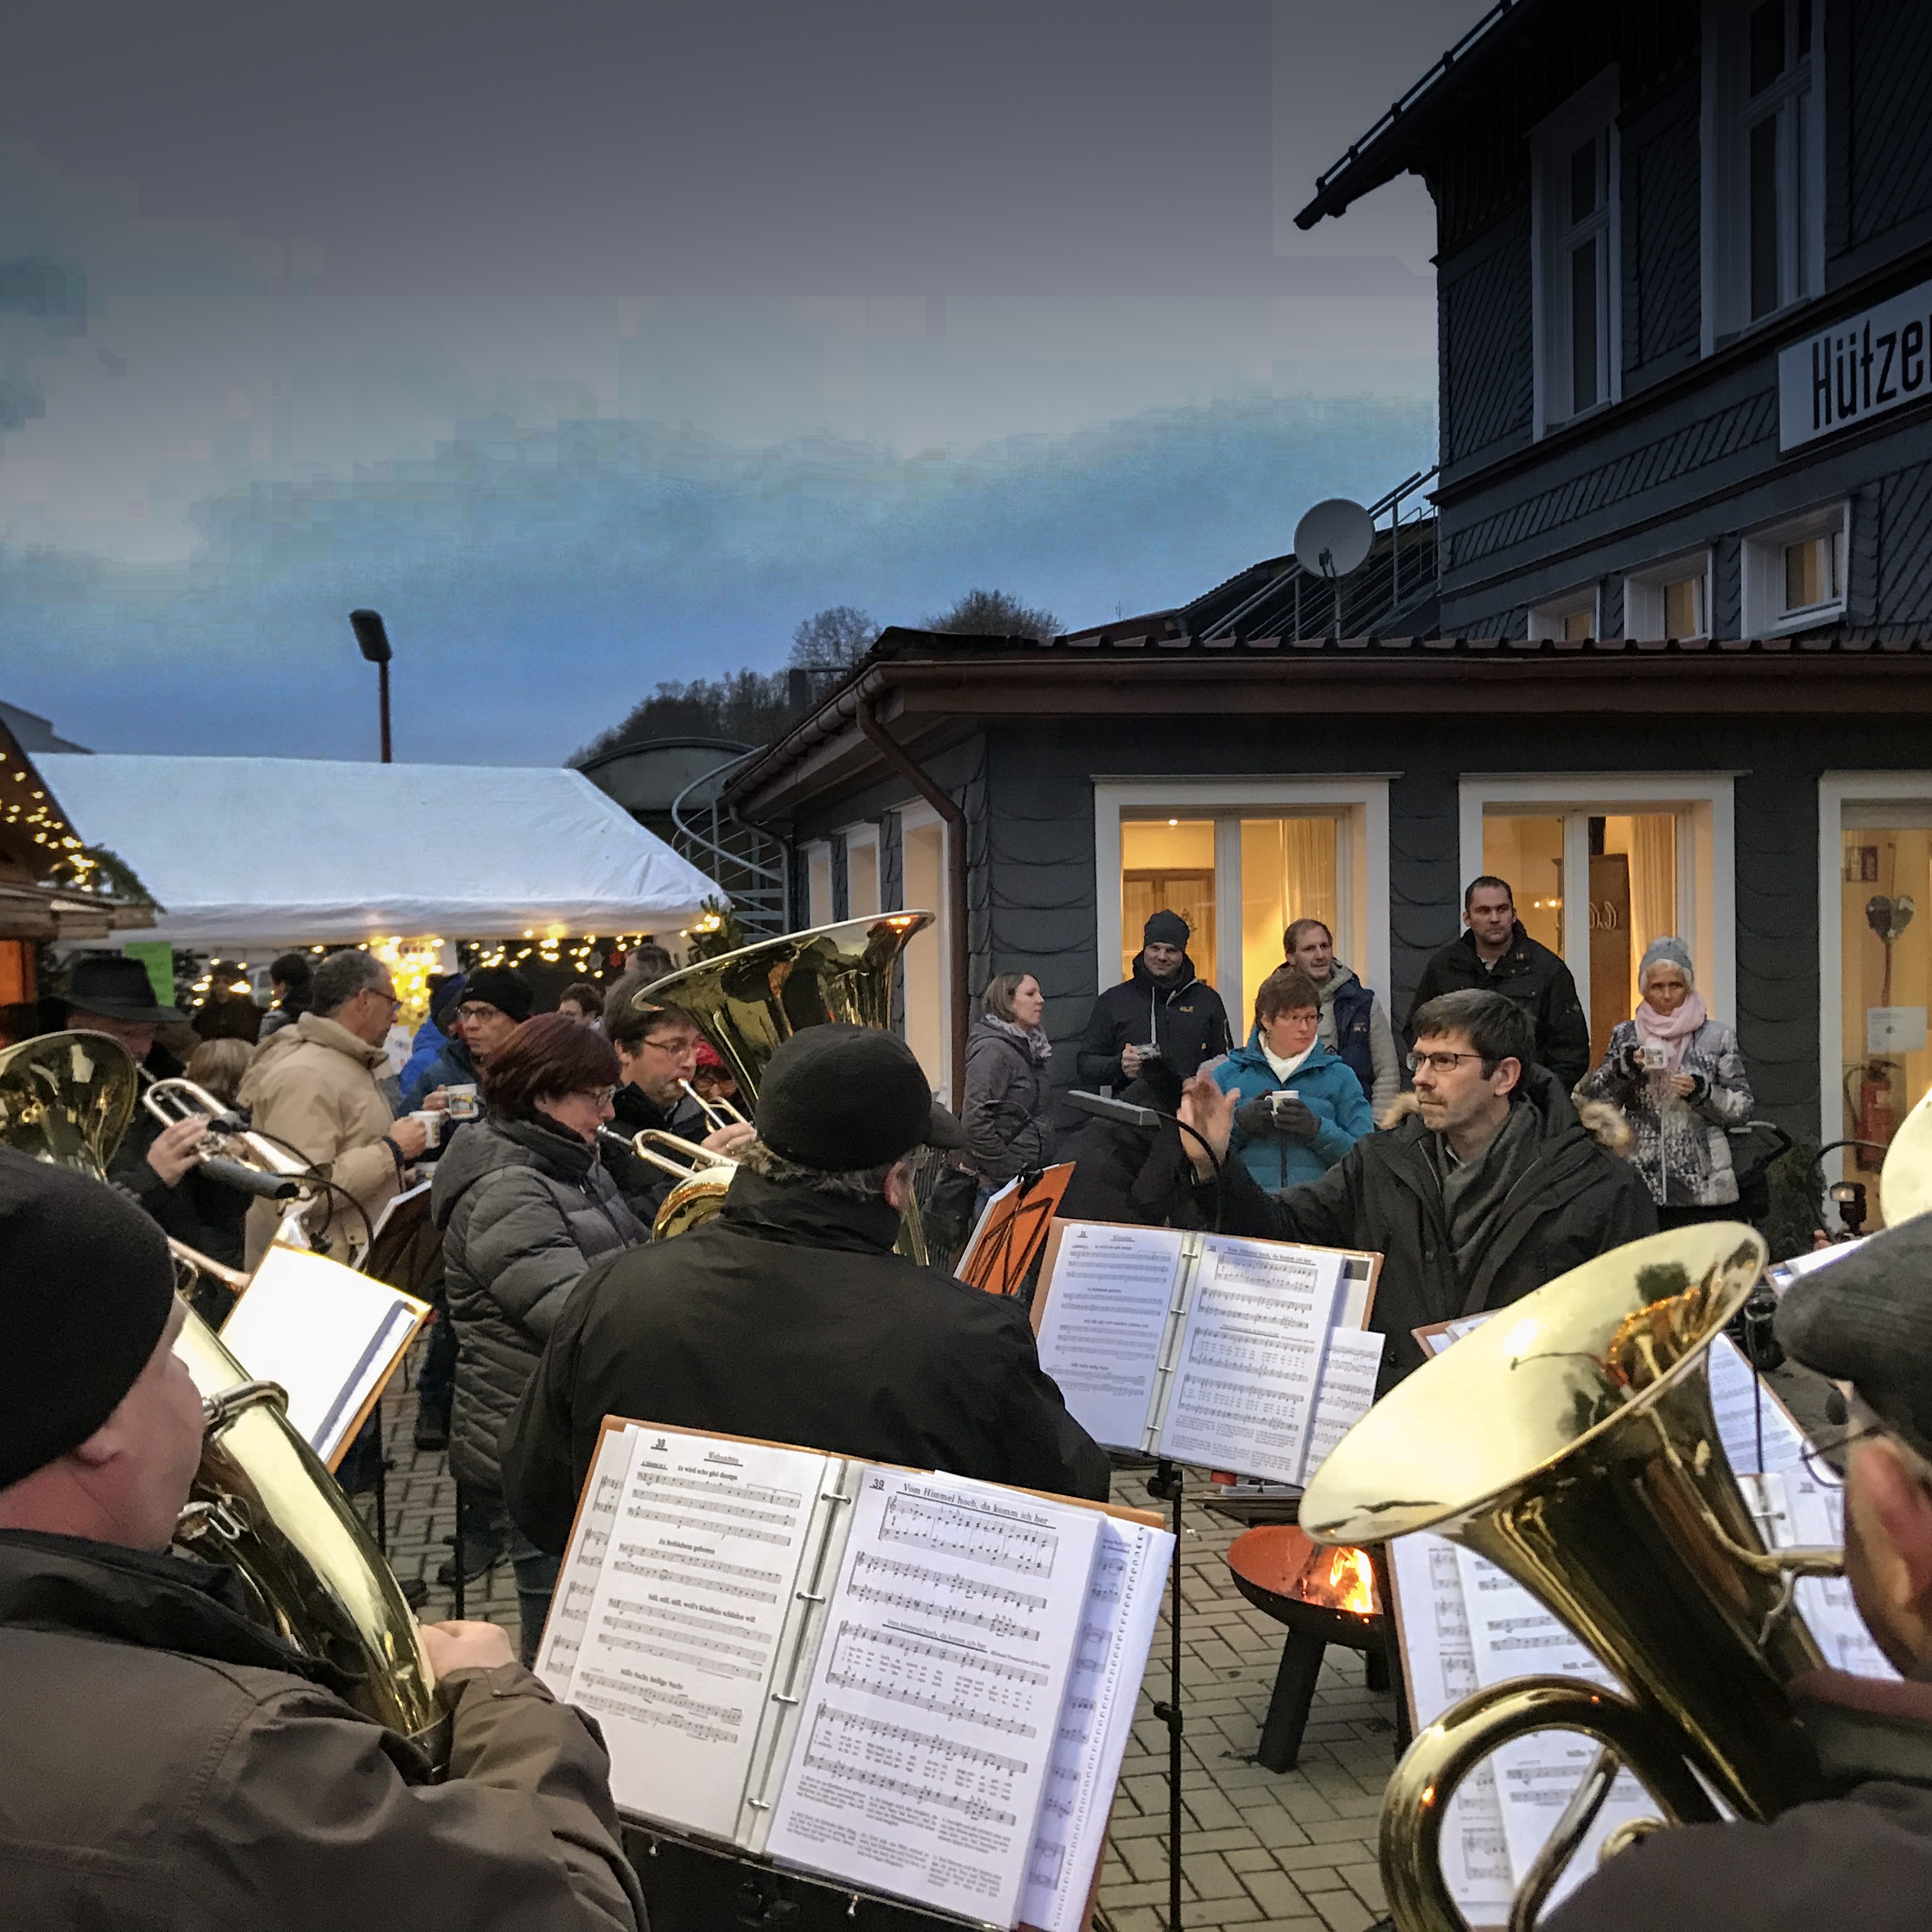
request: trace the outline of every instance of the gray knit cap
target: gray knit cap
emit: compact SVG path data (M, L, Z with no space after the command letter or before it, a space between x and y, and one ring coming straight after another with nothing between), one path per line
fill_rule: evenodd
M1676 935L1666 935L1653 940L1642 955L1637 980L1640 989L1647 983L1647 975L1654 964L1666 962L1676 964L1682 972L1688 983L1695 986L1695 974L1690 950L1684 940Z

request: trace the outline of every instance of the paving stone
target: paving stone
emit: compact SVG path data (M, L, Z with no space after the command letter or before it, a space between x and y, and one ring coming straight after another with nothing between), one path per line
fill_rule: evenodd
M1294 1882L1276 1868L1243 1873L1243 1881L1251 1896L1270 1921L1310 1912L1311 1906Z

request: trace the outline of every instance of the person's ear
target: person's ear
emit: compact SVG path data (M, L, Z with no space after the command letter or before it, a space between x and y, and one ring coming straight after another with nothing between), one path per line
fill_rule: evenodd
M888 1204L902 1214L913 1192L912 1173L908 1163L902 1160L896 1163L887 1172L882 1184L882 1193Z
M1880 1599L1870 1611L1901 1635L1909 1634L1914 1655L1923 1654L1932 1633L1932 1500L1892 1445L1882 1439L1863 1444L1848 1476L1846 1504L1853 1522L1869 1586Z
M1505 1057L1498 1061L1492 1079L1493 1090L1499 1096L1506 1096L1514 1092L1520 1084L1522 1072L1522 1062L1513 1057Z

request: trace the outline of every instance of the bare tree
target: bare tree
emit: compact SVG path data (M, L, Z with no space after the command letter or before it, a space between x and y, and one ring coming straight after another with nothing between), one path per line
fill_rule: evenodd
M963 594L946 612L927 617L925 627L930 630L1000 637L1027 637L1045 641L1057 632L1058 617L1049 610L1026 606L1015 597L1000 591L975 588Z
M878 628L868 614L848 604L826 608L802 621L794 631L789 663L793 666L810 670L849 670L862 660L878 636Z

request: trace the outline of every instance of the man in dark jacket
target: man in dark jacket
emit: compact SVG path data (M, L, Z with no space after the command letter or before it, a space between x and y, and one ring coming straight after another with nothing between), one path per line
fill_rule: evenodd
M1611 1858L1544 1922L1556 1932L1916 1932L1932 1922L1932 1303L1924 1288L1932 1269L1932 1216L1907 1220L1790 1286L1778 1311L1774 1333L1788 1353L1811 1370L1853 1386L1856 1430L1844 1490L1846 1575L1866 1626L1903 1681L1880 1681L1819 1668L1788 1686L1795 1711L1818 1756L1825 1797L1791 1808L1770 1823L1725 1823L1657 1832Z
M564 1308L503 1444L502 1466L511 1514L541 1548L562 1550L605 1415L718 1431L1096 1499L1108 1495L1107 1458L1066 1412L1056 1385L1042 1372L1024 1309L893 1252L917 1147L962 1144L958 1124L933 1103L925 1075L905 1044L883 1030L826 1024L795 1034L771 1059L757 1104L757 1132L718 1217L674 1239L635 1249L592 1267Z
M1148 919L1144 930L1144 944L1128 980L1098 995L1077 1050L1076 1070L1082 1083L1118 1091L1137 1076L1150 1046L1184 1079L1192 1076L1202 1062L1230 1051L1232 1042L1225 1007L1218 992L1198 980L1186 950L1190 929L1179 914L1163 909Z
M461 998L452 1014L448 1038L442 1049L403 1091L401 1112L419 1108L429 1094L454 1084L477 1085L492 1054L501 1048L518 1025L530 1017L535 1007L535 992L526 976L512 968L477 968L464 977Z
M0 1160L0 1921L12 1932L64 1932L79 1925L245 1925L253 1932L319 1932L350 1922L453 1932L638 1932L643 1903L621 1844L596 1728L511 1659L507 1634L490 1624L427 1626L423 1640L452 1730L449 1775L441 1778L413 1745L340 1701L341 1672L298 1652L254 1616L236 1570L166 1553L201 1454L202 1400L174 1346L183 1319L163 1238L124 1198L98 1182L8 1149Z
M1368 1136L1319 1179L1276 1196L1264 1192L1238 1162L1223 1162L1224 1226L1228 1232L1383 1254L1371 1326L1388 1337L1381 1376L1384 1390L1426 1359L1412 1329L1507 1304L1606 1250L1656 1230L1655 1208L1637 1171L1602 1148L1581 1124L1562 1087L1534 1061L1527 1014L1499 993L1470 990L1446 994L1418 1011L1413 1066L1417 1112L1393 1130ZM1225 1156L1235 1101L1203 1076L1189 1083L1181 1114ZM1196 1172L1211 1206L1210 1163L1191 1142Z
M1465 933L1432 957L1425 968L1412 1002L1407 1030L1413 1042L1419 1011L1441 994L1473 987L1491 989L1513 1000L1528 1015L1534 1030L1535 1056L1570 1094L1591 1069L1590 1028L1569 968L1557 955L1526 933L1516 917L1508 882L1487 874L1474 880L1465 891Z

